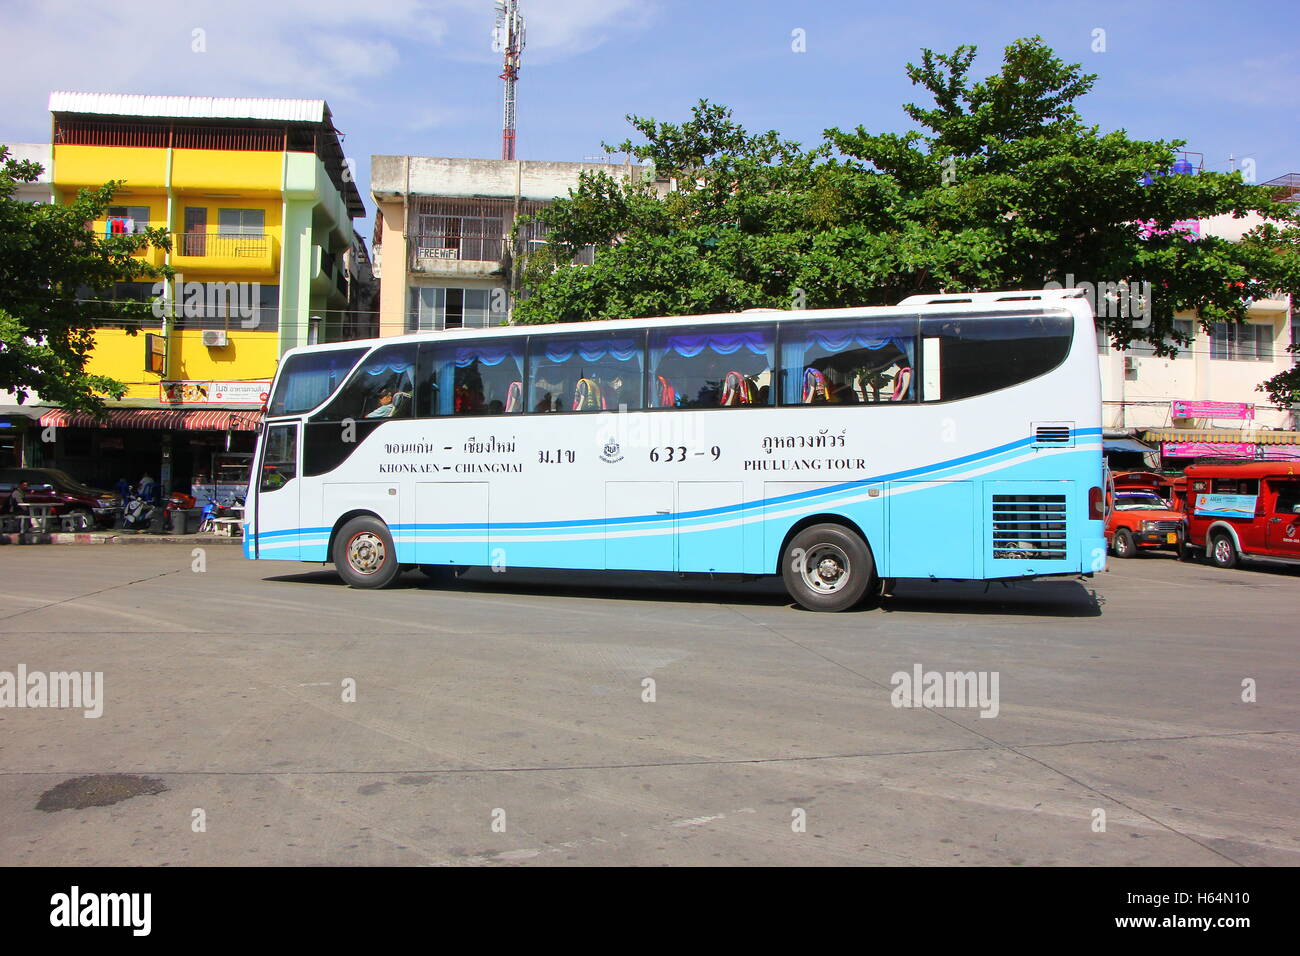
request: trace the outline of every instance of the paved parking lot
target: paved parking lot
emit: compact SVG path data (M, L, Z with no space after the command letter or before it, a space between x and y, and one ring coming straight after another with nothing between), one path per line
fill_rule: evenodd
M826 616L793 609L775 584L721 585L628 575L603 585L573 574L476 572L441 591L413 572L389 592L350 591L319 566L244 562L236 548L207 547L199 572L190 545L0 548L0 672L103 672L101 717L70 708L3 707L0 725L0 864L928 864L1295 865L1300 862L1300 660L1295 619L1300 573L1219 569L1151 556L1120 563L1094 580L1001 585L905 585L875 610ZM997 676L996 717L977 707L894 707L896 674L919 670ZM144 793L97 807L134 786L106 774L145 776Z

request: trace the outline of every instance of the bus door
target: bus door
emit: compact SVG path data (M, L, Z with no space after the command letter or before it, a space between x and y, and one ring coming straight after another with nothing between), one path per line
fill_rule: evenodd
M257 497L254 513L254 539L252 553L256 558L297 560L300 553L299 537L302 529L300 510L300 474L301 422L268 424L258 468L255 490Z

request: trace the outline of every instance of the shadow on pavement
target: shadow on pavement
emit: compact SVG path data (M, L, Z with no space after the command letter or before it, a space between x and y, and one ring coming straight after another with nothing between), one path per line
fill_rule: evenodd
M495 572L488 568L470 568L448 581L435 583L416 570L402 575L393 590L411 589L465 593L494 593L615 600L687 603L721 603L787 607L804 611L792 603L778 577L742 581L738 576L708 577L646 572L602 572L532 569ZM1061 617L1093 617L1101 615L1101 604L1089 587L1076 580L1058 581L980 582L901 581L889 596L866 602L858 611L991 614ZM301 573L271 576L266 581L346 587L332 568Z

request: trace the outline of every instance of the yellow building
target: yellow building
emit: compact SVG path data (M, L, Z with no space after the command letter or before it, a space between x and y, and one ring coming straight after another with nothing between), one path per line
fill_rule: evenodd
M53 118L52 180L55 202L69 202L81 188L94 189L111 180L123 181L106 216L90 226L101 235L164 228L171 232L171 250L148 246L138 254L143 261L170 265L177 274L169 283L121 283L111 292L92 293L153 302L155 318L132 330L106 323L95 330L95 346L87 371L126 382L127 392L105 422L54 409L40 419L56 440L42 443L44 464L62 467L84 481L103 486L150 471L163 487L183 490L222 477L233 480L251 448L265 394L282 351L297 345L340 338L353 328L345 263L356 242L351 221L365 212L324 100L187 97L54 92L48 104Z

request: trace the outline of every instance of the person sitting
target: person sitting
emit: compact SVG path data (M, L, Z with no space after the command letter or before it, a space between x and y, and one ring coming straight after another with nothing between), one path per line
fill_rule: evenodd
M365 416L369 418L392 418L402 403L410 394L406 392L395 391L391 388L386 387L381 390L377 399L378 403L376 407Z
M13 489L5 504L4 512L8 514L17 514L24 513L20 506L25 502L29 488L29 483L26 481L20 481Z

